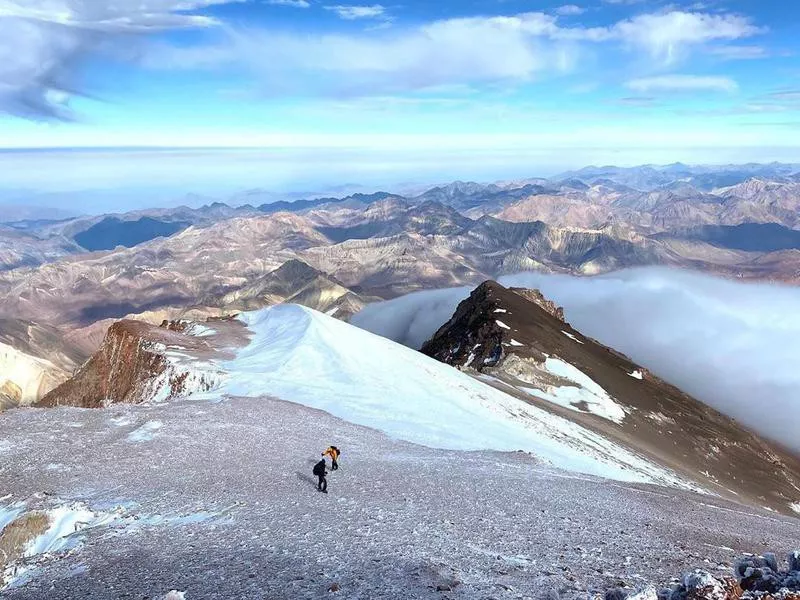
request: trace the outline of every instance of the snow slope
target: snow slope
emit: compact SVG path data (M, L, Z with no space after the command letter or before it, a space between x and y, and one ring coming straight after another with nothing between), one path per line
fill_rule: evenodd
M299 305L280 305L240 316L252 332L250 343L238 353L236 359L221 364L229 374L218 393L241 397L272 396L320 409L353 423L378 429L396 438L438 448L460 450L528 451L555 465L572 470L625 481L653 482L687 488L692 487L666 470L579 425L535 407L415 351Z

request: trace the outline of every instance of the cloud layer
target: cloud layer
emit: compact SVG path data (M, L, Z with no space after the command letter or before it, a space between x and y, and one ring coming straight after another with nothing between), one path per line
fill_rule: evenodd
M641 15L605 26L562 25L557 16L536 11L508 16L487 16L445 19L393 30L326 34L273 31L263 28L232 31L226 41L213 47L197 48L158 47L147 62L150 67L179 69L208 68L231 64L247 70L271 94L304 94L318 96L373 96L382 94L501 83L516 85L529 83L547 75L557 75L578 71L600 44L610 46L638 61L642 55L648 57L651 69L660 70L678 64L699 48L722 48L718 44L753 36L763 31L745 17L731 14L714 15L674 10L669 12ZM325 6L346 19L381 16L385 10L381 5L365 6Z
M691 273L661 269L642 269L589 278L535 274L522 274L501 279L504 284L539 288L549 297L565 307L567 319L580 331L631 356L634 360L685 391L762 434L800 452L800 369L796 368L800 361L800 289L773 285L742 283ZM415 294L369 307L353 323L416 348L448 320L460 300L470 292L465 288Z
M530 12L513 15L451 18L383 29L347 30L338 33L273 28L263 20L256 26L233 26L201 13L211 6L248 0L157 0L93 2L82 0L0 0L0 112L31 118L69 119L69 97L92 92L82 78L87 59L132 59L138 68L236 71L247 76L254 87L267 96L292 95L351 97L483 86L528 84L546 76L577 72L595 61L599 46L626 54L640 72L670 70L701 49L734 57L742 50L728 50L727 44L764 32L745 16L673 10L641 15L593 28L573 22L581 7L565 4L553 14ZM178 29L206 29L217 28L216 40L177 45L163 39L147 44L145 52L123 52L133 40L147 40L151 34ZM388 25L385 7L379 4L349 5L318 5L346 20L378 19ZM312 8L308 0L267 0L267 3ZM720 89L721 77L712 88ZM568 25L558 18L565 14Z

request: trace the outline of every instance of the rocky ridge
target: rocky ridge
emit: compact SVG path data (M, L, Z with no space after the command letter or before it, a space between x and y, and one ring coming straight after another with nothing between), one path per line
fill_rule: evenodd
M114 403L134 403L161 402L213 389L221 383L224 374L211 359L225 357L225 349L229 344L234 346L244 341L243 327L234 320L213 319L204 324L181 321L164 321L159 327L138 321L126 320L113 323L98 351L68 380L45 395L35 406L40 407L71 406L86 408L98 408Z
M764 440L740 424L666 383L620 353L597 342L571 327L558 307L535 290L509 289L489 280L475 289L469 298L460 303L454 314L421 349L423 353L467 372L530 403L577 422L699 483L715 494L759 504L789 514L796 514L800 481L800 458L774 443Z

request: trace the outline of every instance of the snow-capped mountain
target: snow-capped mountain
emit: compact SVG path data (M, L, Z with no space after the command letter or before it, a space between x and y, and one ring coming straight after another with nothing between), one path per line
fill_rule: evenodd
M800 458L754 434L739 424L663 381L619 353L581 334L565 321L563 311L534 290L510 289L491 281L481 285L457 307L455 314L422 348L422 352L469 373L536 406L572 420L671 469L715 493L789 512L800 487Z
M74 377L45 396L38 406L102 407L116 402L151 403L182 397L256 397L267 395L325 411L350 422L383 431L392 437L437 448L461 450L527 451L556 466L621 480L660 483L687 489L698 487L667 469L576 423L527 403L420 353L300 305L284 304L241 315L237 320L217 320L203 324L165 323L161 328L126 320L112 326L100 350Z

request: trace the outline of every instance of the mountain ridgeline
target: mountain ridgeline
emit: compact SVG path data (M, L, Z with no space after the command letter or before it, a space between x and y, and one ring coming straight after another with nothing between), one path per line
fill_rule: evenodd
M719 494L768 505L786 511L800 484L800 459L778 445L763 439L734 421L665 382L625 356L576 331L566 321L562 310L535 290L508 288L489 280L476 288L458 307L453 316L421 349L423 353L460 369L523 400L575 421L622 445L626 446Z

